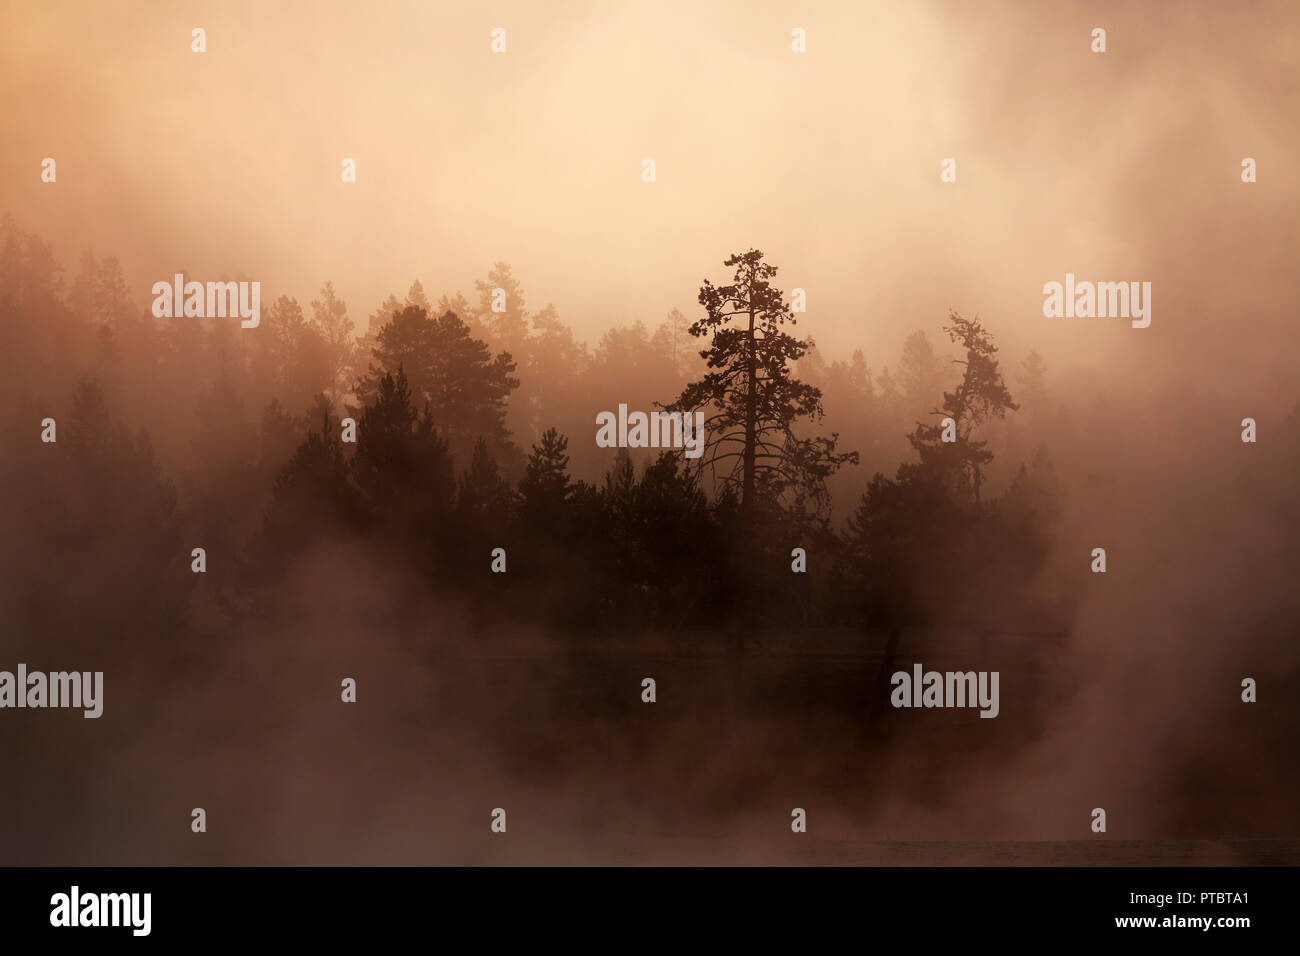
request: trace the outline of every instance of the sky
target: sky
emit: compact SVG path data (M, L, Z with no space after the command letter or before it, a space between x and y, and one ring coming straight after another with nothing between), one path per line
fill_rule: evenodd
M654 326L675 306L693 316L701 280L726 280L723 259L755 246L779 267L778 287L806 289L809 311L800 324L832 359L863 347L872 367L894 364L904 337L919 326L938 334L949 309L982 316L1011 356L1037 347L1054 372L1115 370L1117 383L1189 388L1206 353L1221 361L1225 382L1287 383L1298 357L1288 335L1296 294L1298 12L1294 5L1169 3L282 3L129 3L54 3L0 7L1 208L49 240L70 272L83 250L120 258L142 308L153 282L182 270L201 281L227 272L262 281L264 302L283 292L307 302L331 279L361 327L383 298L420 278L429 293L466 292L500 259L511 263L532 309L549 303L592 345L606 328L639 320ZM1070 273L1098 281L1152 281L1153 325L1137 331L1121 320L1044 318L1042 285ZM40 182L41 159L57 159L57 183ZM342 158L357 160L357 183L340 182ZM1258 182L1241 183L1242 158L1257 160ZM1091 52L1093 28L1107 30L1107 52ZM955 159L957 182L940 182L940 162ZM206 30L207 52L191 52L192 28ZM506 30L506 53L490 52L493 28ZM792 52L793 29L805 29L807 53ZM656 160L656 182L641 181L645 157Z

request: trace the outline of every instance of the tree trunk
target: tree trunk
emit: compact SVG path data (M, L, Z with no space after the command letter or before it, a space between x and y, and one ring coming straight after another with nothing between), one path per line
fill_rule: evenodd
M749 313L749 324L748 343L749 347L748 368L748 387L746 400L745 441L743 465L742 512L748 520L752 515L754 509L757 431L757 369L756 344L754 333L755 309L751 306ZM752 302L752 286L750 292Z

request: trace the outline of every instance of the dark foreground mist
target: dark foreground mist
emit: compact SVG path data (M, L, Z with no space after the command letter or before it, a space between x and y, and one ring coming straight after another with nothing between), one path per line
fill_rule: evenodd
M984 720L972 709L907 711L890 708L881 677L886 634L784 633L748 643L740 659L722 653L720 635L465 639L432 615L425 633L366 635L365 656L357 654L359 638L326 633L236 638L237 653L194 642L169 660L137 660L107 677L106 718L95 721L70 713L10 712L0 757L10 769L0 802L5 863L88 865L130 864L859 863L896 864L1297 863L1300 856L1292 809L1276 797L1296 787L1295 763L1267 768L1273 785L1261 788L1259 755L1288 745L1253 709L1227 703L1213 715L1217 742L1185 758L1166 750L1162 769L1145 767L1143 793L1108 778L1107 750L1074 745L1059 720L1078 706L1079 682L1065 670L1067 641L1061 636L905 634L898 645L898 665L977 669L1001 662L1001 714ZM342 675L358 680L358 703L341 705L337 688ZM1089 834L1089 812L1097 805L1108 809L1109 833ZM191 808L207 810L208 832L190 833ZM789 830L794 807L807 810L808 833ZM641 679L657 680L658 702L641 702ZM490 833L490 813L506 809L507 833ZM1058 774L1073 778L1081 768L1087 787L1058 789Z

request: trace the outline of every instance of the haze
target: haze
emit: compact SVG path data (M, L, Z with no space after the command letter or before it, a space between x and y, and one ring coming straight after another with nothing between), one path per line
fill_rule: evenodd
M828 354L895 352L910 329L955 310L983 315L1008 348L1037 347L1053 367L1076 361L1116 368L1118 381L1174 375L1189 355L1213 350L1240 381L1278 381L1295 357L1257 344L1282 329L1295 291L1297 52L1294 6L1257 4L1225 16L1218 4L825 4L501 3L486 11L459 4L134 4L6 5L1 33L5 203L21 224L37 224L66 263L86 249L121 259L138 302L147 304L151 282L181 269L199 277L242 273L305 302L327 278L360 316L418 277L432 293L470 291L495 260L510 262L534 305L552 302L581 338L594 342L608 326L641 319L653 327L673 306L692 312L699 283L731 252L756 245L781 267L778 285L808 290L808 328ZM1041 285L1072 270L1081 277L1154 282L1155 323L1139 334L1120 323L1044 320ZM39 182L43 156L58 159L58 188ZM1243 156L1259 161L1259 183L1239 182ZM508 53L489 53L489 31L506 28ZM1108 29L1108 53L1090 53L1090 30ZM358 183L340 183L342 157L358 160ZM939 182L942 158L957 159L958 183ZM192 27L207 29L208 53L190 52ZM791 53L792 28L807 30L808 53ZM656 159L658 182L641 183L641 158Z

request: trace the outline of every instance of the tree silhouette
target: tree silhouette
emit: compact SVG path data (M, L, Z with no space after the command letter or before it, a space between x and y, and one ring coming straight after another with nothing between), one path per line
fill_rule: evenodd
M694 337L712 336L710 348L700 352L710 369L701 380L688 385L669 409L689 413L706 407L706 447L695 468L707 471L716 483L739 490L741 513L750 524L761 500L774 505L784 499L798 508L827 506L824 480L844 462L857 462L857 452L835 453L837 436L801 438L793 430L797 419L819 420L822 415L821 390L794 378L788 364L801 358L809 344L781 330L783 325L796 322L780 291L769 283L777 268L764 262L762 252L754 250L729 257L723 266L736 267L733 282L717 288L706 279L698 297L707 314L689 327Z
M39 493L45 500L39 513L22 517L36 522L51 553L58 553L65 586L50 613L56 620L70 613L84 616L80 627L66 620L57 630L73 638L93 620L93 643L113 653L119 640L171 638L185 617L194 577L189 571L176 490L157 464L148 434L141 430L133 440L127 428L109 413L99 382L83 378L76 388L66 429L59 438L68 448L66 464L49 470ZM49 573L41 563L20 574Z
M484 523L501 520L509 516L513 502L513 494L508 482L502 477L497 462L492 457L485 441L481 437L475 446L470 466L461 476L458 483L457 510L473 521Z
M571 329L563 323L552 305L548 305L532 316L533 335L528 339L527 352L520 375L522 386L511 398L513 421L521 423L526 430L524 439L531 443L540 436L543 424L573 428L586 425L589 413L584 401L580 412L571 392L567 388L558 387L558 383L582 381L589 374L590 358L586 345L576 340Z
M346 303L338 298L331 282L327 281L321 290L321 299L311 301L313 316L311 323L323 343L329 375L328 394L337 401L350 387L354 371L356 349L352 335L354 322L348 317Z
M1046 362L1036 350L1031 350L1022 362L1020 379L1020 390L1030 414L1042 414L1046 402Z
M411 390L401 367L395 375L390 373L380 379L374 402L366 406L358 423L356 452L350 463L351 472L368 511L377 521L391 529L417 532L407 537L421 537L432 532L436 520L451 510L455 486L452 461L445 442L440 439L427 408L424 414L418 414L413 406Z
M268 390L265 398L278 397L291 408L297 410L305 408L317 393L333 392L335 384L334 359L317 325L307 319L297 300L281 295L265 312L257 335L249 338L253 352L251 360L253 378ZM188 337L186 330L192 322L173 323L174 334ZM206 342L190 341L185 343L188 349L203 349ZM233 326L225 322L226 334L233 334ZM191 361L202 361L197 357Z
M492 357L486 344L471 337L467 325L453 312L431 319L424 308L412 304L399 311L378 332L372 354L379 365L372 365L366 379L358 386L358 394L367 404L373 399L384 377L401 369L409 382L414 404L426 406L455 459L469 461L478 438L483 437L496 460L512 466L518 457L505 424L505 409L510 394L520 382L512 376L516 366L508 352Z
M593 573L602 578L609 570L595 559L600 541L599 501L592 486L571 480L568 469L567 439L553 427L546 430L530 452L523 477L518 486L517 512L520 552L510 574L526 589L529 610L546 619L569 626L583 619L589 620L604 600L582 601L590 589L598 595L608 589L593 585Z
M690 324L685 315L678 308L673 308L663 326L668 343L673 376L681 375L686 368L686 347Z
M964 369L962 380L954 391L944 393L943 406L932 413L952 419L955 425L955 442L943 441L944 423L920 424L908 439L921 457L920 468L949 483L960 499L971 499L979 503L983 467L992 461L993 455L986 447L987 441L975 440L972 436L978 426L993 417L1003 418L1007 411L1018 409L1003 381L991 336L982 326L978 317L968 320L950 311L950 324L943 328L950 339L965 348L966 358L953 361Z
M514 278L510 265L504 262L496 262L485 280L476 281L476 288L479 294L479 302L476 312L476 318L488 331L495 346L514 356L524 357L530 332L527 312L523 292L519 282ZM503 311L493 311L496 289L501 289L504 294Z
M265 564L275 569L284 555L305 551L334 533L353 530L359 525L360 509L341 440L339 419L333 417L330 403L322 398L319 408L319 429L309 430L306 437L275 477L270 504L263 520L263 542L268 551Z
M531 449L523 478L519 483L520 513L526 525L533 529L554 528L562 520L564 509L574 489L567 470L569 461L567 450L568 440L553 427L548 429Z

